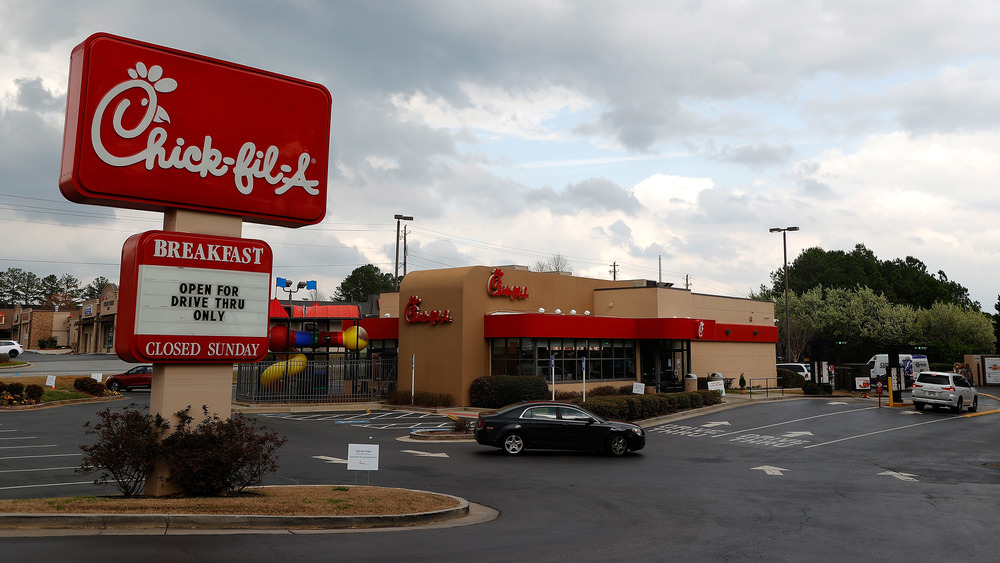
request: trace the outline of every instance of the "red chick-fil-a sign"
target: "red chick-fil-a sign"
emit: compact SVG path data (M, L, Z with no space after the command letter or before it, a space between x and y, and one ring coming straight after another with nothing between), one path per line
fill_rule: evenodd
M488 280L487 291L490 296L499 297L508 297L512 300L528 299L529 295L528 290L526 286L514 286L502 284L502 278L504 274L500 268L496 268L491 274Z
M106 34L94 34L72 51L60 185L63 196L75 202L156 211L178 208L237 215L248 221L294 227L318 223L325 217L331 106L330 92L320 85L203 56Z
M453 321L449 309L441 310L420 310L419 305L423 300L416 296L411 296L404 310L403 318L408 323L427 323L433 325L441 323L450 323Z

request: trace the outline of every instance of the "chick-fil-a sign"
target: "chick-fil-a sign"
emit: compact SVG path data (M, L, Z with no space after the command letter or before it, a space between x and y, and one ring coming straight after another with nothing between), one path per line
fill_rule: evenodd
M184 52L106 34L94 34L74 49L72 54L60 186L64 196L75 202L160 211L179 208L238 215L248 221L294 227L317 223L325 217L331 102L330 93L321 85Z
M423 299L412 295L404 309L403 317L406 322L411 324L416 323L426 323L433 326L442 323L451 323L453 319L449 310L421 310L419 306Z
M496 268L491 274L488 280L487 291L490 296L508 297L513 300L527 299L529 296L527 286L518 286L504 285L502 282L503 273L500 268Z

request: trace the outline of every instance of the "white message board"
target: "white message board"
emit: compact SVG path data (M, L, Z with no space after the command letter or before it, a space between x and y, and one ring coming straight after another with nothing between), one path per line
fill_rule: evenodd
M725 394L725 385L724 381L708 381L708 389L711 390L720 391L723 397Z
M358 470L377 471L379 460L379 445L371 444L349 444L348 461L348 470Z
M634 382L633 385L633 394L644 394L645 392L645 384L640 382Z

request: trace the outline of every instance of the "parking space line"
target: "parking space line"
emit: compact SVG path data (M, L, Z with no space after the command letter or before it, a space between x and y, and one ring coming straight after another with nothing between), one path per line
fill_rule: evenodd
M950 420L956 420L958 417L950 417L946 418L941 418L924 422L871 432L843 438L826 442L816 444L804 447L803 449L807 449L831 444L888 432L910 428L918 426L940 422Z
M24 437L10 437L0 438L0 440L18 440L31 439L35 439L38 437L32 436L26 436Z
M14 486L0 487L0 490L8 490L30 488L49 487L93 484L93 481L85 481L83 482L52 483L50 484L34 484L30 485Z
M38 468L22 469L0 470L0 473L17 473L22 472L45 471L65 470L72 469L77 469L77 466L69 466L65 467Z
M78 456L82 456L82 453L71 453L69 454L58 454L36 455L12 456L4 457L0 457L0 461L4 460L25 459L55 457Z
M767 425L720 434L712 436L712 438L718 438L736 434L740 434L758 430L810 420L830 416L846 414L880 408L878 407L862 407L864 408L846 410L807 417Z
M38 445L16 446L0 446L0 450L11 449L37 448L58 447L54 443L49 445Z

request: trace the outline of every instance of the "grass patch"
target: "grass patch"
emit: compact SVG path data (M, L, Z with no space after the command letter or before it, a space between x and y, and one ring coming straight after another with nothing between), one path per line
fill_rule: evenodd
M291 486L287 487L264 487L249 489L247 493L224 497L196 498L164 498L108 496L90 496L61 498L0 500L0 513L47 513L66 514L89 513L126 514L189 514L303 516L362 516L407 514L454 508L459 504L455 498L433 493L403 489L374 487L312 486Z
M91 395L74 390L65 390L55 389L57 390L46 389L41 399L42 403L57 401L74 399L91 398Z

